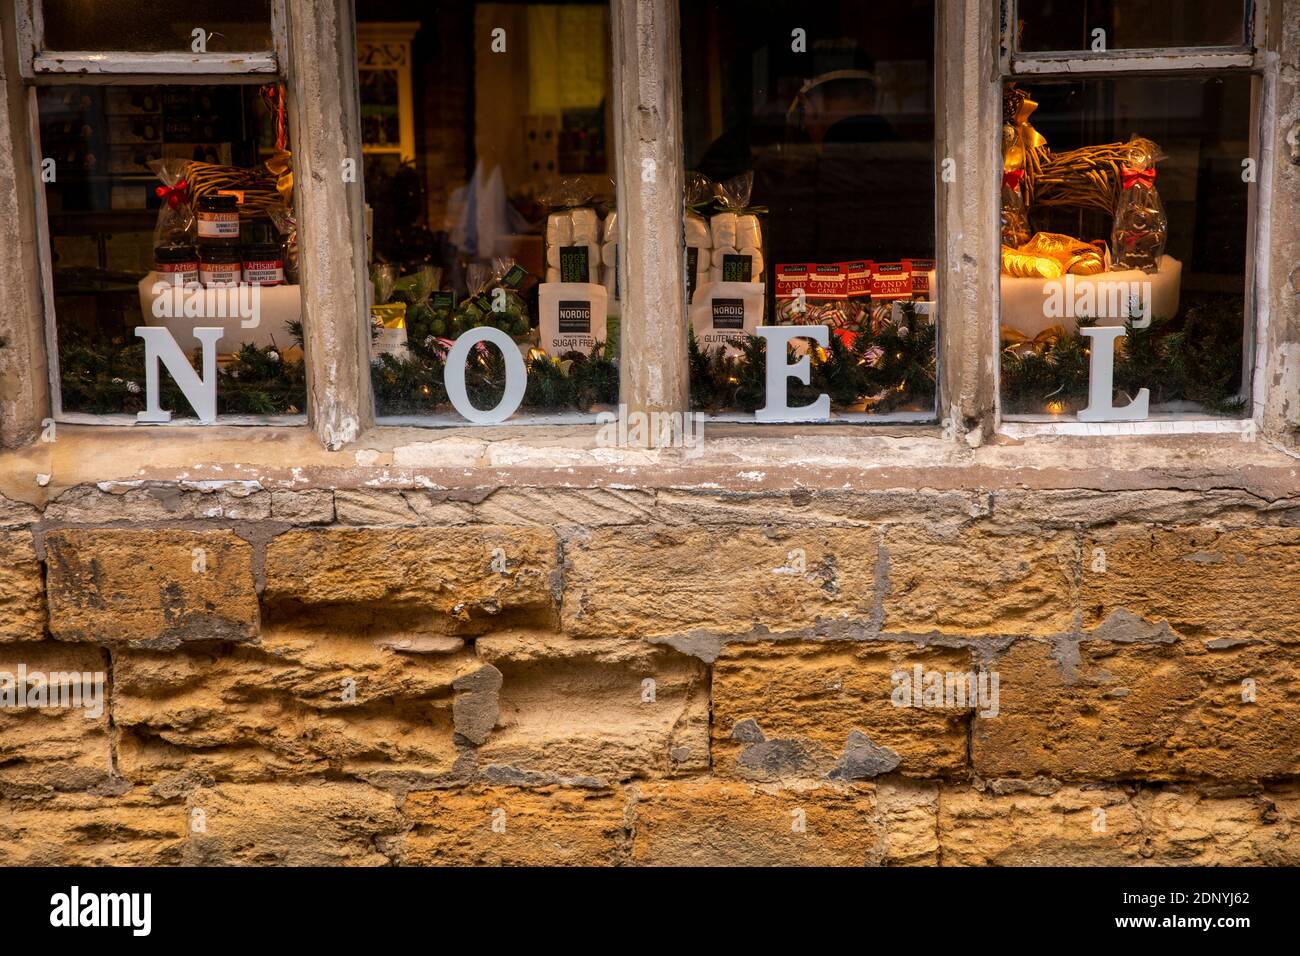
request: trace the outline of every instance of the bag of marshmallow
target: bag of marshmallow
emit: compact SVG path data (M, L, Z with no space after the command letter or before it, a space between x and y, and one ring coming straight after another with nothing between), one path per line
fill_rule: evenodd
M754 172L750 171L716 185L716 203L719 208L709 219L709 237L711 245L710 282L764 282L766 269L764 253L763 228L759 217L767 212L765 208L750 206Z
M604 233L601 220L594 203L591 188L584 180L575 177L557 180L541 195L541 202L548 210L545 231L545 282L586 283L601 284L602 277Z

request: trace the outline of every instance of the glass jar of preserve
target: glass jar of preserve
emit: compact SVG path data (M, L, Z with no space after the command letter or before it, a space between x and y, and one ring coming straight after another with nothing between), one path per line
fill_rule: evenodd
M238 247L240 240L240 217L237 198L233 196L208 193L199 199L196 205L197 229L198 240L202 246L225 246Z
M203 286L209 288L238 286L241 280L242 270L241 256L238 247L201 246L198 253L199 263L199 276Z
M160 246L154 251L155 272L158 280L184 286L199 282L199 263L195 247L188 246Z

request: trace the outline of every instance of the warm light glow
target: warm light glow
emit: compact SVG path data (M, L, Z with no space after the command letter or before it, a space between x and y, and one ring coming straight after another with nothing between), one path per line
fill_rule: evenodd
M1046 409L1049 414L1056 415L1062 414L1065 410L1064 402L1054 401L1047 404Z

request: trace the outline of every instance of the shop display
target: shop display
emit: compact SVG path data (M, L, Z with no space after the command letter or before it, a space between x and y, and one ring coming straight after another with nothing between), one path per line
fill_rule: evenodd
M884 414L900 411L932 412L935 398L935 328L933 319L920 311L917 303L900 300L896 318L887 318L876 329L854 334L831 334L828 347L809 347L810 381L806 386L792 379L789 383L789 402L792 406L809 403L822 394L829 395L833 411ZM730 343L730 348L708 348L691 328L688 345L692 407L698 410L716 411L734 409L749 412L764 406L766 361L764 339L750 334Z
M1054 154L1030 121L1037 104L1025 91L1010 83L1004 95L1001 325L1004 342L1004 401L1010 411L1075 408L1062 397L1074 387L1070 343L1083 342L1077 328L1095 324L1143 329L1155 319L1168 336L1169 322L1178 312L1183 265L1165 253L1168 223L1155 183L1159 146L1143 136ZM1040 230L1023 239L1035 219L1035 210L1055 208L1102 210L1113 225L1109 236L1076 237ZM1038 360L1060 365L1057 386L1042 395L1043 405L1028 409L1020 388L1032 388L1043 379ZM1184 346L1180 338L1167 344L1173 355ZM1118 344L1117 363L1127 351L1122 339ZM1081 367L1086 389L1087 363ZM1023 211L1016 201L1023 191Z

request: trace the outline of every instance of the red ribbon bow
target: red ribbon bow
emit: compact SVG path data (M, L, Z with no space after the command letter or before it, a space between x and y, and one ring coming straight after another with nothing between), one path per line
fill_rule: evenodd
M181 179L171 186L158 186L155 190L156 196L165 200L170 208L176 209L180 203L186 201L188 197L188 184L186 180Z
M1121 167L1122 187L1127 190L1140 182L1153 188L1156 176L1155 168L1141 169L1136 169L1125 166Z
M1018 190L1025 173L1024 169L1016 169L1004 172L1003 181L1004 186L1014 191Z

